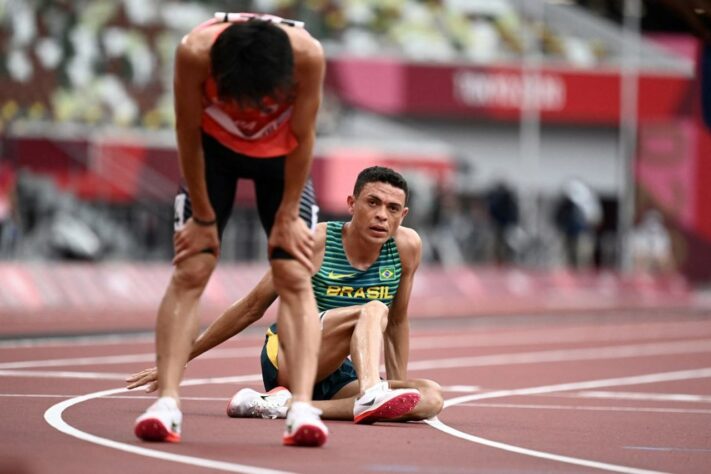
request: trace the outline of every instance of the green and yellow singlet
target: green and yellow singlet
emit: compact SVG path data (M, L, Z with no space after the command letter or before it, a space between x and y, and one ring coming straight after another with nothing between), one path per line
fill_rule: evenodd
M396 243L392 237L385 242L376 261L367 270L357 270L351 266L343 248L342 233L343 221L329 221L327 225L325 251L323 262L318 272L312 276L312 285L319 313L334 308L362 305L372 300L379 300L389 307L397 293L402 273L402 266ZM267 357L274 367L278 368L277 354L279 349L277 324L273 323L268 329L263 357Z
M389 307L398 290L402 271L402 267L396 244L393 238L388 239L383 246L376 261L367 270L357 270L351 266L345 253L342 240L342 229L345 222L327 222L326 240L325 251L323 262L318 272L312 276L312 285L319 312L339 307L361 305L373 300L379 300Z

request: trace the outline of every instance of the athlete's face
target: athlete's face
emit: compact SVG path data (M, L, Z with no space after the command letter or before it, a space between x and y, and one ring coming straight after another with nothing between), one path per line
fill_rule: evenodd
M352 216L352 224L359 234L368 239L381 243L393 236L409 209L405 205L406 196L404 191L387 183L379 182L371 182L364 185L358 196L348 196L348 203L349 211Z

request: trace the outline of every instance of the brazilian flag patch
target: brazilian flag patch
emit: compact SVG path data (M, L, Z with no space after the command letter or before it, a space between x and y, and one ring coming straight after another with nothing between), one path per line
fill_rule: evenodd
M384 281L393 280L396 276L395 267L393 266L382 266L380 267L379 268L379 277L380 281Z

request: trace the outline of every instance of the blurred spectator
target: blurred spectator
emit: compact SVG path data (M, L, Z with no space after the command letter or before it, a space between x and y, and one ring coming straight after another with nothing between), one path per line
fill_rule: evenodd
M563 240L567 264L574 268L586 268L590 266L594 252L597 227L602 218L602 208L598 196L584 183L576 178L565 184L562 194L555 206L553 220Z
M514 259L514 245L516 229L519 223L519 210L518 201L514 190L505 183L500 181L495 184L486 194L486 200L489 214L494 230L495 235L494 250L494 257L497 264L508 263Z
M666 273L674 270L674 262L670 235L664 223L662 214L656 210L650 209L644 213L639 223L630 234L630 249L634 269L644 273Z
M18 244L17 256L26 259L62 259L95 261L107 258L126 257L133 251L140 248L136 243L133 235L125 228L104 214L92 209L88 203L82 202L70 194L59 190L51 179L24 171L18 175L15 193L18 228L22 238Z
M15 176L14 172L10 167L0 164L0 257L11 253L16 237L16 228L14 212L14 184Z
M452 187L441 183L433 201L431 219L432 227L423 233L429 243L430 253L429 258L445 266L456 266L476 262L488 261L490 257L490 251L492 238L488 223L488 217L483 205L479 205L475 199L467 201L466 196L456 192Z
M354 55L387 55L404 57L416 61L455 61L496 62L520 59L525 49L523 43L537 37L546 57L562 59L573 66L596 67L604 54L594 40L561 33L551 26L542 30L509 0L474 1L470 0L245 0L234 2L207 0L198 2L158 0L84 0L68 1L26 0L0 2L0 41L6 46L0 62L0 87L5 93L0 99L0 121L7 122L18 118L89 124L108 124L121 127L170 128L173 124L172 95L173 49L197 18L207 19L217 10L255 10L303 19L325 44L336 45Z

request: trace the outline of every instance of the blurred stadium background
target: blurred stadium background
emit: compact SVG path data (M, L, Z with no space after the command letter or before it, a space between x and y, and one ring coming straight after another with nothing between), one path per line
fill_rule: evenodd
M40 331L70 312L85 319L56 329L99 328L102 317L120 314L127 327L146 327L155 311L170 270L173 197L179 177L173 130L172 67L174 49L181 36L216 11L260 11L301 19L325 47L329 60L313 175L323 219L344 217L346 196L359 169L377 163L394 167L406 174L414 191L407 223L423 235L425 264L418 286L416 310L436 315L470 311L527 310L536 298L551 308L550 289L569 306L633 303L655 292L680 296L711 283L711 132L704 119L710 97L703 72L711 67L707 47L711 2L704 0L281 0L185 1L145 0L0 0L0 319L7 334ZM206 294L206 304L219 309L248 288L265 267L266 245L253 205L252 188L244 182L239 189L235 214L224 236L221 266Z

